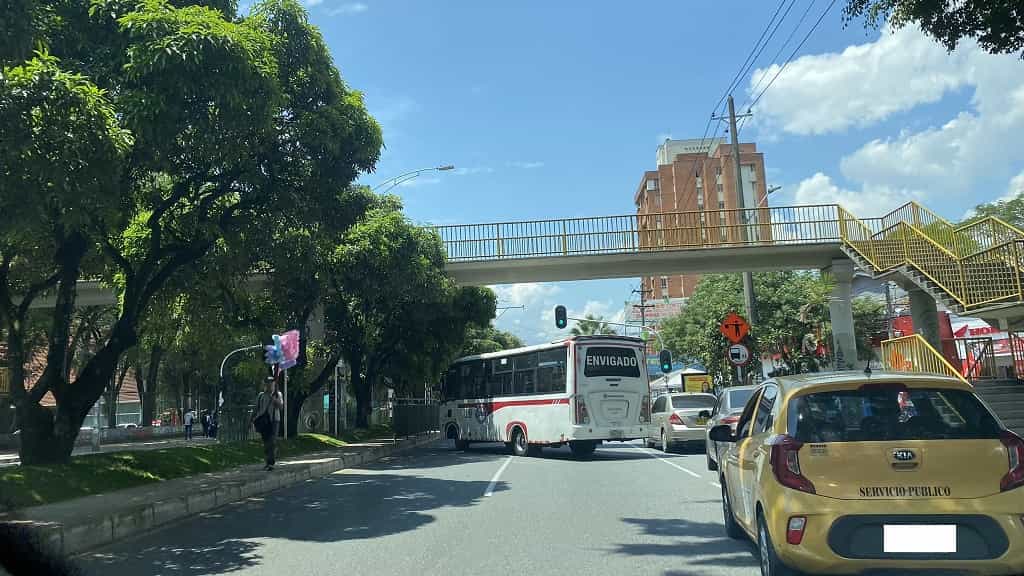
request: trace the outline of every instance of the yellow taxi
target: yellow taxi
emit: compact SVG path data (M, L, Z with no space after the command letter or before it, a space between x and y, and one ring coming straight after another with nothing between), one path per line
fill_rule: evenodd
M728 445L720 460L720 480L726 533L732 538L751 538L758 546L762 576L798 574L970 574L999 575L1024 574L1024 439L1005 428L968 385L954 378L927 374L842 372L781 377L765 382L750 398L733 432L728 424L711 428L709 438Z

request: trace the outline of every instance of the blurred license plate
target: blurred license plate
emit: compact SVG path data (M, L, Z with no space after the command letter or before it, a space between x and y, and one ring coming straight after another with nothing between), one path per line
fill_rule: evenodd
M957 530L955 525L883 525L883 552L888 553L955 553L957 549L956 541L957 537Z
M611 438L622 438L623 436L623 431L621 430L610 430L609 434Z

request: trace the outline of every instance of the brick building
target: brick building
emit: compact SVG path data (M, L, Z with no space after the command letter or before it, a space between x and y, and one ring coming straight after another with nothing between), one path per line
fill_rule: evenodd
M657 148L657 170L645 171L634 196L641 231L640 240L642 248L726 245L744 243L749 233L756 239L767 234L767 227L746 226L752 222L767 222L764 158L753 143L740 143L740 156L745 208L763 210L739 212L731 147L722 137L713 139L667 140ZM651 302L684 299L691 295L700 277L698 272L676 275L643 278L643 285Z

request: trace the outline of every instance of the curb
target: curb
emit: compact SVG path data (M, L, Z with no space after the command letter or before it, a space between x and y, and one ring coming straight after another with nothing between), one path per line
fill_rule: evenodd
M73 525L54 523L12 520L5 523L28 530L35 535L40 545L65 557L78 554L148 532L195 514L210 511L225 505L325 476L340 470L353 467L432 442L440 437L440 433L433 432L413 436L391 445L372 448L351 456L341 456L322 462L299 466L292 470L287 467L278 468L281 472L252 480L228 483L191 493L187 496L158 501L132 508L111 512L108 516L90 518Z

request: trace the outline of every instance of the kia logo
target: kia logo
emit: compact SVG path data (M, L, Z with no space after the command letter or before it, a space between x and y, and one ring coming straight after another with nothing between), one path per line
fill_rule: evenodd
M916 455L913 450L907 449L894 449L892 455L893 459L897 461L904 462L912 461L916 459Z

